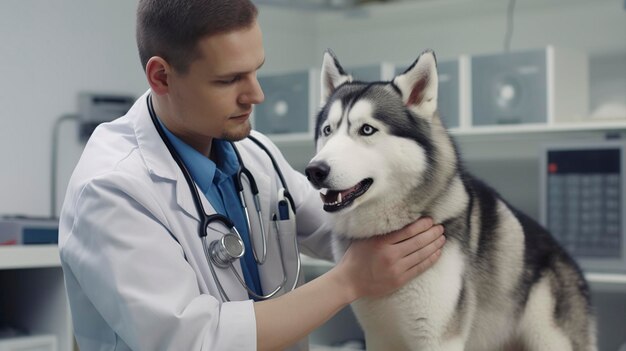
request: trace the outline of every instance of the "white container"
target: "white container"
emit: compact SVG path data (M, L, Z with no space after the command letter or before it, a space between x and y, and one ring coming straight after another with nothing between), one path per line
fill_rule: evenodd
M471 56L471 126L481 126L507 124L546 124L550 125L584 120L589 115L589 76L587 55L581 52L549 46L543 49L485 55Z

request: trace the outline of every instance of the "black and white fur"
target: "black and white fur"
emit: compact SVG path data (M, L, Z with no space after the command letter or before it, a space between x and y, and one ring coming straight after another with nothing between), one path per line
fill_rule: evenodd
M434 266L391 295L376 299L363 298L352 305L365 332L367 350L522 350L541 351L596 350L596 334L588 287L579 268L544 228L506 202L491 188L466 172L460 163L456 146L442 124L437 112L438 79L435 55L432 51L424 51L407 71L388 82L359 82L346 74L332 53L325 52L322 70L322 107L317 119L317 153L305 171L310 181L321 191L325 209L332 213L337 238L334 247L337 259L345 252L346 242L396 230L423 216L431 216L436 222L445 224L447 240L439 260Z

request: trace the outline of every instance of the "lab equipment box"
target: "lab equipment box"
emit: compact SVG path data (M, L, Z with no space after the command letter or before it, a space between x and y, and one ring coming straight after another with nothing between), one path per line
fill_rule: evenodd
M131 95L84 92L80 92L78 95L79 127L79 136L81 140L86 141L98 125L102 123L111 121L126 114L135 101L135 97Z
M265 101L255 107L252 116L252 121L254 129L267 135L272 139L307 138L312 138L315 115L319 106L318 89L319 74L315 69L259 75L258 79L265 96Z
M58 219L54 218L22 217L0 217L0 245L19 245L42 244L56 244L58 241Z
M474 56L470 58L471 72L471 118L473 126L479 126L509 124L551 124L581 120L588 115L589 85L588 60L586 55L582 53L549 46L545 49Z

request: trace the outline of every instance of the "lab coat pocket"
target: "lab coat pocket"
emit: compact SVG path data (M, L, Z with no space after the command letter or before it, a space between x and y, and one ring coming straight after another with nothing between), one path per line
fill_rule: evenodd
M285 269L287 273L286 292L290 291L297 286L304 284L304 276L301 269L300 255L297 240L296 226L294 220L286 219L288 220L280 220L276 221L278 229L278 236L280 243L285 264Z
M295 222L292 220L271 220L267 244L267 257L266 262L262 265L258 265L263 293L265 294L269 293L276 289L279 285L283 286L278 295L281 295L292 290L295 282L298 278L299 284L303 283L302 274L298 274L299 270L299 253L297 253L297 245L295 236L296 232Z

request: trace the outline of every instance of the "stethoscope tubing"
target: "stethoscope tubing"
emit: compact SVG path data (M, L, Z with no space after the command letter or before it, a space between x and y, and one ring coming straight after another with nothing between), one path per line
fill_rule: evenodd
M207 215L196 187L190 173L184 164L181 158L167 137L156 116L150 93L147 98L148 111L157 131L182 173L192 193L192 197L200 218L200 222L198 232L201 239L205 256L221 297L225 301L231 301L219 280L214 265L227 266L214 262L215 258L211 254L211 245L207 243L207 234L209 226L213 221L222 222L237 238L242 246L240 254L235 259L242 257L245 251L242 240L232 221L225 216L219 214ZM249 232L251 234L251 222L243 192L242 174L248 179L253 196L260 224L262 237L262 256L259 258L256 252L254 243L252 243L253 252L256 262L261 265L265 262L267 255L267 240L261 211L257 185L251 173L244 165L237 148L233 145L240 167L237 175L236 184L244 211ZM250 296L261 301L271 298L284 288L288 278L278 225L275 220L276 235L283 274L283 280L269 293L262 296L251 290L237 271L230 260L227 265ZM266 152L283 186L282 194L288 201L295 217L295 204L288 191L285 179L270 151L257 139L252 136L247 136ZM294 247L297 258L297 267L295 280L291 290L295 289L299 281L301 269L301 261L297 241L297 237L294 233Z
M257 253L256 246L252 241L252 249L255 260L260 265L264 264L267 256L267 235L265 231L265 226L260 208L261 208L261 203L260 203L258 187L251 173L243 164L241 156L238 150L233 146L236 156L239 161L240 167L237 173L236 180L236 186L244 212L249 233L252 233L251 222L247 202L245 198L242 179L244 175L248 181L255 205L261 231L262 251L261 258Z

